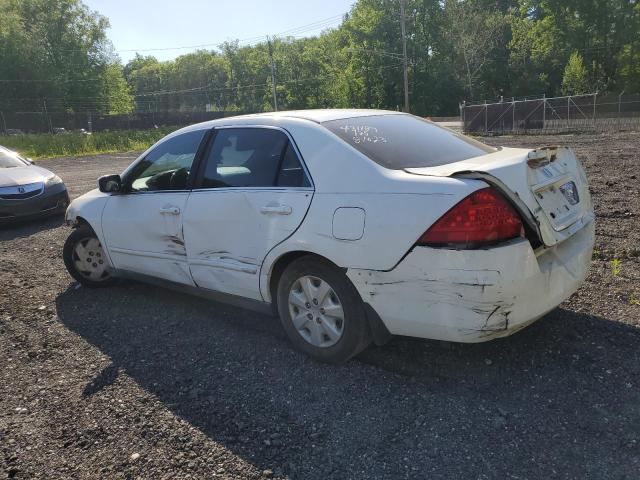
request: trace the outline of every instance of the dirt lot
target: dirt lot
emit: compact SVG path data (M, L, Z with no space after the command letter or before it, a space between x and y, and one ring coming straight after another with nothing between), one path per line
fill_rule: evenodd
M64 270L60 249L68 231L59 218L0 230L0 478L243 478L286 477L300 479L350 478L579 479L634 479L640 476L640 194L638 177L640 134L617 134L600 136L490 138L492 144L520 145L567 144L575 146L589 173L598 217L596 254L587 284L560 308L513 337L475 346L399 338L383 347L371 348L342 368L318 364L291 350L276 319L133 282L98 291L76 287ZM64 178L74 197L93 187L97 175L119 171L132 160L130 155L42 161Z

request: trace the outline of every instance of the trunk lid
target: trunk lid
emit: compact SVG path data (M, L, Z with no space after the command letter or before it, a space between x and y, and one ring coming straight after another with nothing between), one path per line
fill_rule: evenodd
M542 242L547 246L555 245L572 235L594 219L594 215L585 172L573 151L565 147L543 147L534 150L503 148L496 152L462 161L440 166L420 168L408 168L404 170L411 174L429 176L451 176L481 179L503 191L518 207L528 223L537 231Z

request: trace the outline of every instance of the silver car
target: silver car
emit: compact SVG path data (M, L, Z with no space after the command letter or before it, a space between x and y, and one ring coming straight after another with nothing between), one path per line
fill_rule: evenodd
M55 214L62 214L70 202L66 187L62 180L57 175L46 169L35 165L29 160L22 157L15 152L0 146L0 224L10 223L17 220L26 219Z

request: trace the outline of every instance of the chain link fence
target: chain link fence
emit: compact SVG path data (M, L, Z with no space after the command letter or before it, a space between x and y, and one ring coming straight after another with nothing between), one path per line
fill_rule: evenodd
M595 94L573 96L503 101L495 103L478 103L474 104L462 103L461 108L461 120L464 132L488 135L528 133L558 133L572 131L640 130L640 95Z
M151 129L162 126L183 126L244 113L245 112L157 112L139 113L128 115L98 115L91 112L71 113L49 112L5 112L0 110L0 134L11 135L26 133L55 133L63 131L78 131L82 129L89 132L113 130Z

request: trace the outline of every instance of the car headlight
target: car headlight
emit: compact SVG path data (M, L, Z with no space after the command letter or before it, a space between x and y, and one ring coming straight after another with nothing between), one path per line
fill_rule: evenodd
M62 179L58 176L57 175L53 175L53 176L48 178L45 183L45 186L49 187L55 185L63 183Z

